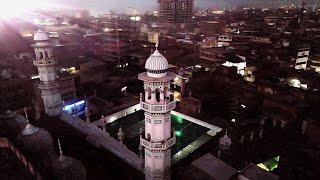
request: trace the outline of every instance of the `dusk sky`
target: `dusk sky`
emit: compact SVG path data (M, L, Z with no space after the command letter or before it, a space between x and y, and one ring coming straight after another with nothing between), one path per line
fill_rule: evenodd
M104 12L102 11L114 10L124 12L128 12L130 7L141 11L150 10L150 8L156 8L157 3L157 0L46 0L60 5L60 7L62 3L66 8L82 8L89 9L93 11ZM196 7L200 7L204 8L209 7L219 7L223 6L224 3L225 5L225 0L195 0L195 3Z
M136 9L142 12L149 10L156 9L157 5L157 0L43 0L43 2L48 1L46 2L57 4L60 9L61 7L66 8L72 8L70 9L79 8L88 9L95 13L99 12L103 12L111 10L119 12L129 12L129 9L132 8ZM278 0L195 0L195 8L223 8L227 5L230 7L234 7L237 5L245 3L250 4L255 6L266 7L271 7L269 6L277 7L281 4L287 2L299 4L300 0L288 0L284 1ZM309 2L313 0L309 0Z
M33 2L33 4L30 3L26 5L38 8L34 6L39 6L39 8L50 9L48 8L63 9L74 9L79 8L84 9L88 9L95 15L98 13L102 13L111 10L122 13L127 12L131 12L132 9L136 9L143 13L143 12L156 9L157 5L157 0L29 0L29 2ZM285 2L295 3L297 4L301 0L288 0L284 1L278 0L195 0L195 8L224 8L227 6L232 8L240 4L244 4L244 3L262 7L271 7L269 6L277 7ZM20 0L12 0L12 3ZM21 1L28 3L28 1L26 0ZM310 0L307 2L314 1Z

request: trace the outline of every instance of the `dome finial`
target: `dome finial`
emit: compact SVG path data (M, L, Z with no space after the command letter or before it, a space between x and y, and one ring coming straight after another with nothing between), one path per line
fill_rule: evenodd
M155 45L156 49L157 50L158 50L159 44L159 35L157 35L157 41Z
M59 149L60 157L63 157L62 147L61 146L60 139L58 139L58 145Z
M29 124L28 113L27 114L27 109L28 108L24 107L25 119L26 117L27 124Z

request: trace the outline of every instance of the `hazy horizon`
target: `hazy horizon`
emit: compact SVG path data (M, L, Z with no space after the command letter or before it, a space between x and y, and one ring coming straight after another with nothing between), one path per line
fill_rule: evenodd
M94 14L111 10L118 12L128 12L132 9L135 9L143 13L143 12L151 10L156 9L157 5L157 0L43 0L57 5L57 7L61 8L76 9L80 8L81 9L86 9L90 10ZM249 4L262 7L267 6L269 7L272 6L276 7L287 2L294 3L298 3L300 0L288 0L284 1L276 0L271 0L273 1L268 0L264 1L265 0L195 0L195 8L217 8L234 7L240 5Z

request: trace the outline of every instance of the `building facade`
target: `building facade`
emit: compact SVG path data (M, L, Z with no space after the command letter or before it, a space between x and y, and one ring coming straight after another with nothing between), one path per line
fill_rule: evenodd
M188 23L190 22L192 18L193 6L193 0L158 0L158 7L159 19L161 22L175 24Z
M315 72L320 73L320 54L313 54L310 58L309 69L313 70Z
M168 174L171 164L171 147L176 143L176 138L171 127L171 118L170 111L176 107L176 103L170 90L170 83L175 77L174 73L168 72L168 63L165 57L157 50L148 58L145 67L147 71L139 74L138 78L144 82L144 94L141 94L141 107L145 112L145 134L140 139L140 145L145 148L145 167L146 179L164 179Z
M56 61L53 55L53 48L50 42L47 33L41 30L38 30L34 37L35 44L33 45L36 57L33 62L35 66L37 66L38 71L40 79L40 82L38 83L38 87L41 91L41 95L43 102L45 113L49 116L55 116L59 115L61 110L62 100L61 95L59 89L59 85L56 72L55 70L56 66Z
M307 69L308 59L309 61L310 48L299 48L297 54L297 59L296 57L294 68L298 70L305 70Z

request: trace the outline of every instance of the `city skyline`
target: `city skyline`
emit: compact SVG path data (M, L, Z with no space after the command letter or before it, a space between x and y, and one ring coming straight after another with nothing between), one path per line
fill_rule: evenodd
M47 0L57 4L63 3L68 8L79 8L88 9L95 14L111 10L123 13L124 12L128 12L132 9L135 9L142 12L142 13L146 11L147 8L149 10L154 9L154 11L157 7L157 0L120 0L122 1L110 0L103 1L99 0L89 0L91 1L83 0L70 0L66 2L65 0ZM257 1L253 0L195 0L195 8L233 8L240 5L246 5L250 4L251 5L260 7L269 6L277 7L280 5L286 4L289 2L295 4L300 4L300 0L293 0L279 1L273 0L272 2L268 1L261 0Z
M0 177L12 180L98 180L103 179L168 180L186 180L219 179L223 180L262 179L271 180L288 179L293 180L318 179L320 175L320 117L318 111L320 107L320 12L319 0L104 0L3 0L0 11Z

